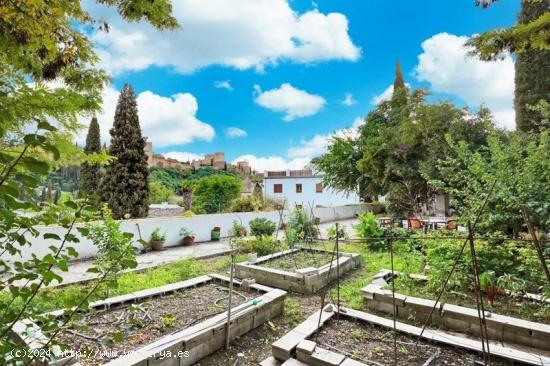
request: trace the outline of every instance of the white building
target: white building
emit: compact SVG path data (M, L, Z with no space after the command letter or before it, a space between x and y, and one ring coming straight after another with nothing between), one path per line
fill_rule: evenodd
M323 186L321 176L313 174L311 170L288 170L286 171L265 171L263 181L264 197L274 199L285 200L287 207L292 207L300 204L303 208L307 208L311 205L328 207L359 203L359 196L354 192L336 192L329 188Z

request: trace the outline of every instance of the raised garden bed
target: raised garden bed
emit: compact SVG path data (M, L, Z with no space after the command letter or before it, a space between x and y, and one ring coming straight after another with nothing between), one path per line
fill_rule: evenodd
M508 316L492 313L486 310L486 322L489 339L504 342L508 342L550 351L550 325L525 320ZM442 326L451 330L479 336L479 323L477 309L444 303L438 303L431 319L431 325ZM370 309L393 315L393 300L392 291L383 288L392 280L392 273L387 270L381 270L373 279L371 283L361 290L366 301L366 305ZM395 300L397 317L403 319L413 319L424 323L436 301L432 300L395 293Z
M227 322L228 288L229 278L217 275L208 275L160 287L111 298L93 303L90 307L92 311L82 314L72 322L70 327L60 333L58 341L68 345L71 351L88 354L92 357L69 357L57 350L57 357L46 362L45 365L64 365L77 364L86 366L91 365L148 365L152 363L166 365L191 365L225 345ZM248 282L234 281L234 292L232 296L232 311L230 331L231 339L242 335L281 313L283 308L283 301L286 295L284 291ZM30 348L39 348L48 341L48 333L40 331L38 325L27 321L18 326L20 340L27 343ZM25 334L26 325L31 325L35 330L34 335ZM63 311L50 313L62 317Z
M332 252L319 249L301 248L296 248L257 258L256 262L242 262L235 265L235 273L238 278L253 278L258 283L286 290L307 294L316 292L340 276L361 266L362 262L361 255L354 253L340 253L339 258L335 256L331 265Z
M385 318L363 312L345 308L338 310L332 305L328 305L322 311L318 311L284 336L272 344L272 356L261 363L262 366L271 366L299 364L289 360L296 360L310 366L340 365L345 366L387 365L393 364L393 321ZM415 350L415 343L422 328L402 323L396 321L397 337L397 364L401 366L432 365L472 365L472 360L480 360L481 345L479 340L470 339L435 330L426 330ZM492 342L490 349L492 365L501 366L517 363L536 365L550 365L550 358L540 355L506 347Z

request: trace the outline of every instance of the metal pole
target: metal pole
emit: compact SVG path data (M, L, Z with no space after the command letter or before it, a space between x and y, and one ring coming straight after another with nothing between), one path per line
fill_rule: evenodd
M394 353L393 366L397 366L397 343L396 336L397 338L396 325L396 319L397 313L395 294L395 281L394 266L394 262L393 241L391 235L393 235L390 228L390 235L388 240L389 244L390 254L391 265L392 281L391 280L392 286L392 295L393 317L393 347Z
M230 348L229 347L230 339L230 329L231 319L232 297L233 288L234 266L234 254L232 251L231 254L230 277L229 289L228 304L227 317L226 338L226 349Z
M524 205L522 208L522 213L530 234L538 256L546 276L550 285L550 272L547 265L538 239L526 207Z
M336 258L337 278L337 311L338 309L337 317L339 320L340 312L340 281L339 260L339 240L338 236L339 227L339 223L335 223L336 229L336 240L335 244L336 248Z

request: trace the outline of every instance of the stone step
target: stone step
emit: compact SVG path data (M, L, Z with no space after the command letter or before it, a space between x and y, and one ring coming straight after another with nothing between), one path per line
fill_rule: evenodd
M300 361L291 358L284 362L281 366L309 366L309 365Z

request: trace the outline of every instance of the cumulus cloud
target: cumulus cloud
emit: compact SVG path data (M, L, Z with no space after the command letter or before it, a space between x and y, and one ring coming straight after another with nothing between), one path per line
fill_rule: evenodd
M307 158L286 159L279 156L260 157L250 154L245 154L247 155L242 155L236 158L232 163L235 164L239 161L243 161L244 160L248 162L254 171L262 172L268 170L274 171L291 169L292 170L298 169L302 169L308 165L311 159Z
M475 107L484 104L491 109L499 126L509 129L514 129L514 111L513 106L514 84L514 60L508 55L504 59L492 62L481 61L476 57L469 56L464 44L469 38L465 36L458 36L446 33L440 33L433 36L422 43L423 52L418 56L418 64L415 71L417 80L430 82L432 91L457 95L469 105Z
M347 17L340 13L321 13L317 8L300 14L291 7L288 0L235 0L231 1L217 0L179 0L173 2L173 13L183 28L173 32L159 32L145 22L124 23L114 9L103 6L91 0L85 0L85 7L93 16L104 18L110 25L110 33L98 31L91 35L101 57L103 67L115 75L127 71L142 70L150 66L169 66L181 73L189 73L206 66L221 65L243 70L253 68L261 70L266 66L285 61L300 63L313 63L330 60L342 60L355 61L360 57L361 49L354 44L349 35Z
M225 89L232 92L233 88L230 80L223 80L221 81L216 81L214 84L215 87L219 89Z
M351 106L357 103L357 101L353 98L353 94L351 93L346 93L344 99L342 100L342 104L346 106Z
M200 121L196 116L198 105L196 98L190 93L178 93L169 97L161 96L149 91L144 91L137 95L138 112L143 136L147 137L155 147L160 147L190 143L195 140L202 140L211 141L215 135L214 129L210 124ZM119 95L119 91L112 87L106 87L103 92L103 101L102 112L97 115L103 142L109 141L109 131L113 124L115 110ZM77 139L82 143L85 139L86 130ZM82 123L88 124L90 120L86 120Z
M245 137L248 135L246 131L240 128L236 127L230 127L225 130L225 135L230 138L236 138Z
M357 117L350 127L337 130L335 132L327 134L318 134L309 140L303 139L300 141L300 145L294 147L290 147L287 152L289 158L313 158L322 155L325 151L333 136L356 136L359 127L363 122L363 118Z
M278 88L266 91L262 91L259 85L254 86L255 99L254 100L256 104L271 110L285 113L283 120L288 122L300 117L304 117L313 115L320 111L326 103L325 99L318 95L310 94L306 91L295 88L289 83L284 83Z
M203 159L204 156L198 154L187 152L172 151L167 153L163 153L164 157L171 158L184 162Z

